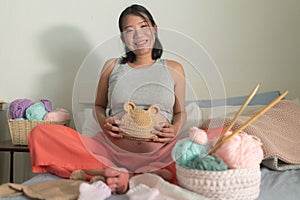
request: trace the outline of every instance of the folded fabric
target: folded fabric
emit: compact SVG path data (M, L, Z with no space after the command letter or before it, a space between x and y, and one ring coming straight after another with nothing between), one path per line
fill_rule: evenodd
M48 112L45 107L43 103L39 102L40 103L36 103L32 105L26 109L26 119L29 120L43 120L45 116Z
M62 179L58 180L47 181L39 183L38 183L28 186L20 185L22 184L7 183L0 186L0 197L12 197L20 195L24 195L29 198L32 199L54 200L57 199L66 200L77 199L79 195L79 187L81 183L84 183L81 181L77 181L65 179Z
M78 199L79 200L104 200L109 197L111 196L111 190L105 183L101 181L98 181L91 184L87 183L81 183L79 189L80 193Z
M291 164L281 161L279 158L275 157L272 157L268 158L262 161L262 163L265 167L278 171L282 171L296 169L300 169L300 164Z
M133 177L129 180L129 186L130 190L126 193L126 196L130 197L134 196L133 194L134 192L137 197L139 192L146 191L153 194L148 194L149 199L153 198L156 200L202 200L207 199L207 198L201 195L180 187L176 185L170 183L166 181L159 176L154 174L146 173L145 174L137 175ZM156 191L155 193L156 188L159 192L159 194L158 195ZM136 189L136 187L140 187L140 189ZM138 185L143 184L144 186L140 186Z
M0 185L0 197L12 197L16 196L23 195L31 199L56 200L56 199L67 200L75 199L82 200L88 200L92 199L103 200L111 196L111 190L104 182L100 181L95 182L91 184L82 181L74 180L62 179L57 180L52 180L34 184L29 186L25 186L20 184L8 183Z
M20 118L24 118L26 114L26 109L32 105L34 104L34 102L28 99L17 99L12 102L11 103L9 107L9 113L11 118L14 119Z
M129 200L141 200L139 199L148 200L157 200L160 193L158 189L156 188L151 188L146 185L142 184L139 184L139 185L129 190L126 194L127 197L129 197Z

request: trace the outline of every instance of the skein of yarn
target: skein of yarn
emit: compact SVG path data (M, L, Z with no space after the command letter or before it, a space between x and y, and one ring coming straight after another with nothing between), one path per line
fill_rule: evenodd
M32 105L26 109L26 119L29 120L43 120L45 116L48 112L45 107L43 103L39 102L40 103L36 103Z
M195 142L190 138L184 138L176 143L172 150L172 151L171 155L173 160L178 164L182 166L186 166L187 164L188 163L197 157L206 154L208 150L208 146L199 144Z
M50 112L45 115L44 120L49 121L65 121L70 120L70 114L68 110L62 108L58 108L54 110L55 111Z
M239 133L231 138L228 142L226 142L219 148L217 150L213 155L215 155L226 163L230 169L249 168L254 167L260 164L263 158L263 154L262 145L261 141L257 137L249 135L245 133Z
M205 170L210 171L223 171L228 169L227 165L220 159L219 158L215 156L208 155L203 158L201 157L197 157L190 162L186 164L188 165L185 167L187 167L191 169Z
M45 109L49 112L52 112L53 110L52 102L50 100L46 99L40 99L40 102L44 104Z
M203 130L196 127L193 127L189 129L189 137L195 142L199 144L206 145L208 141L207 133Z
M34 102L28 99L17 99L12 102L11 103L9 107L9 112L10 116L12 119L25 118L26 114L26 109L32 105L34 104Z

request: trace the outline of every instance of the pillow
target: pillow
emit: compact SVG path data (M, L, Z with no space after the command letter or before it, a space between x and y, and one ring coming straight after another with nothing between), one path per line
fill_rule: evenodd
M216 106L218 107L205 108L201 108L202 117L203 121L204 121L211 118L221 117L225 117L227 115L233 115L239 111L240 106Z
M93 109L91 108L88 108L84 109L84 119L82 129L82 134L86 136L91 137L95 136L100 130L101 132L101 128L96 119L94 118L93 113Z
M194 126L199 127L202 121L202 118L201 111L197 103L189 103L186 107L187 118L185 123L179 134L180 135L188 134L189 133L189 129ZM84 109L84 119L82 129L82 134L89 137L93 137L97 133L102 130L101 129L98 123L93 116L93 111L91 108L88 108Z
M292 99L291 101L299 105L300 105L300 101L299 98L294 98L296 99Z
M238 112L242 105L239 105L235 106L220 106L209 108L200 108L201 110L202 116L202 120L204 121L208 119L213 118L229 116L234 116ZM266 105L248 105L241 114L242 115L246 115L257 112L258 111Z
M220 106L226 106L224 105L230 106L228 105L233 106L241 105L244 103L248 96L238 96L236 97L230 97L222 99L218 99L190 100L187 102L197 102L198 106L201 108L208 108ZM266 105L270 103L272 101L279 96L280 96L280 92L278 91L272 91L270 92L265 92L256 94L253 98L249 103L249 105Z
M187 135L189 134L189 129L195 126L198 127L199 127L203 120L202 117L201 110L196 102L191 102L193 103L189 103L186 107L186 111L187 117L186 121L179 134L178 135L178 136Z

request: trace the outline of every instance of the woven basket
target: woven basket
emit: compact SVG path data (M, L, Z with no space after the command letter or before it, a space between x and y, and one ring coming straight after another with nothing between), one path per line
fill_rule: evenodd
M257 198L259 194L260 188L261 173L259 166L253 168L239 169L231 169L223 171L208 171L192 169L187 169L180 166L176 164L177 178L180 186L200 194L211 199L227 199L234 200L232 199L252 200Z
M18 120L8 119L9 128L12 140L12 143L15 145L28 145L27 138L28 133L36 126L40 124L58 124L62 125L69 126L70 122L70 120L64 121L46 121L40 120L42 121L36 120Z

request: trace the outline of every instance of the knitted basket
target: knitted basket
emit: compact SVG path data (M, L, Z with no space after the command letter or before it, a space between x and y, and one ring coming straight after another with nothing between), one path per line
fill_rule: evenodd
M27 138L28 133L36 126L40 124L58 124L62 125L69 126L70 122L70 120L64 121L47 121L43 120L39 121L40 120L18 120L8 119L8 123L11 136L12 140L12 143L15 145L28 145Z
M234 200L232 199L252 200L257 198L259 194L260 188L261 173L259 165L253 168L237 169L231 169L223 171L208 171L184 168L176 164L177 178L180 186L200 194L211 199L227 199Z

